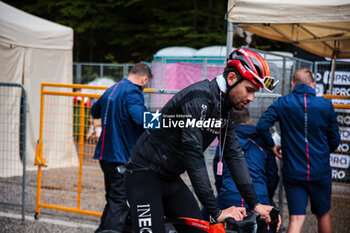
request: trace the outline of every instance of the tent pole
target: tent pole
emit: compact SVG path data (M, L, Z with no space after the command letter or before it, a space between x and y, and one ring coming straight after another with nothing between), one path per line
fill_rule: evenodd
M330 88L329 94L332 95L333 93L333 85L335 72L336 56L335 54L332 59L331 71L331 75Z
M227 22L227 40L226 44L227 42L226 49L226 56L227 58L230 54L232 49L233 39L233 34L234 26L232 22Z
M337 45L337 41L335 41L335 46L334 44L335 49L333 53L333 55L331 67L331 74L330 89L329 94L332 95L333 93L333 86L335 73L336 63L337 56L338 52Z

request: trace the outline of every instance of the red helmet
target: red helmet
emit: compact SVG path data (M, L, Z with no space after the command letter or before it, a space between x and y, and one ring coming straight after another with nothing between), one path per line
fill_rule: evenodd
M243 78L247 79L252 82L256 86L261 88L265 87L267 90L271 91L274 89L278 82L274 82L274 78L270 77L270 70L268 65L266 61L258 54L247 49L239 48L231 53L228 58L227 63L227 67L235 67Z

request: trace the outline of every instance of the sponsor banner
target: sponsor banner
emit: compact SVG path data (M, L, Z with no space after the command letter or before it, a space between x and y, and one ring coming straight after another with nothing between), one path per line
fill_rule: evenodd
M337 114L337 121L339 126L342 127L348 127L349 129L350 123L350 109L335 109L335 111Z
M339 95L350 96L350 88L348 87L344 87L338 86L340 87L334 86L333 89L333 93L331 94L335 95ZM329 90L327 90L327 94L329 94Z
M314 82L318 82L316 83L321 82L322 82L323 78L322 74L321 73L318 73L314 74Z
M335 71L335 74L333 84L333 93L331 94L338 95L350 95L350 72L348 71ZM323 71L325 72L320 72L315 74L314 76L316 84L315 89L317 96L321 96L324 94L329 94L329 90L328 90L330 85L331 79L330 75L331 75L330 71Z
M324 94L324 86L325 85L321 84L316 83L315 86L315 91L317 96L323 96Z
M336 150L337 153L346 154L350 154L350 142L341 142Z
M336 168L332 168L332 178L333 182L348 183L349 183L350 178L349 174L349 170L342 169Z
M333 85L338 85L342 86L346 85L350 86L350 72L344 71L335 71L334 80ZM325 71L323 74L323 83L326 84L330 84L331 80L331 74L329 71ZM316 79L317 81L317 78Z
M334 154L333 152L330 156L330 166L333 168L341 168L348 169L350 164L350 155L338 154Z
M349 105L350 103L350 99L332 99L332 103L335 104ZM349 109L343 109L345 110L341 110L341 111L350 112Z
M350 128L346 127L339 127L340 134L342 142L343 141L350 141Z

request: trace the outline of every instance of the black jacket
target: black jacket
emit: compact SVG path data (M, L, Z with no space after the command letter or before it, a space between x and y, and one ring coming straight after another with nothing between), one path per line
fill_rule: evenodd
M200 120L220 120L220 92L215 78L212 81L204 80L189 86L176 94L161 110L163 123L165 123L161 129L149 130L143 133L147 135L147 143L137 144L134 149L131 156L131 160L143 166L153 167L162 178L167 179L171 179L187 171L196 194L203 205L215 219L222 213L217 205L208 175L204 158L202 154L215 138L220 136L220 128L210 127L189 127L185 128L175 127L164 128L169 125L171 120L173 122L180 119L193 121L193 119ZM228 113L229 117L224 152L224 157L239 191L252 210L258 203L247 165L239 144L237 140L233 125L233 107L230 101L222 94L222 104L221 114L223 117L221 128L222 143L225 135Z

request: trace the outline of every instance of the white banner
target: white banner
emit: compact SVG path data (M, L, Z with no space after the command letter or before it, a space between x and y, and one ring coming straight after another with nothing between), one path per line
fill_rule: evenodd
M349 168L350 161L350 157L349 155L337 154L332 153L330 156L330 165L331 167L342 168L346 169Z
M350 85L350 72L342 71L335 71L334 80L333 85ZM325 71L323 77L323 83L325 84L329 84L331 80L330 73L329 71Z
M335 104L342 104L346 105L350 104L350 99L332 99L332 103Z
M345 153L349 152L350 147L349 144L350 143L342 142L341 142L338 147L337 150L337 151L341 153Z
M341 140L344 141L350 141L350 128L344 127L339 127L340 134L341 136Z

